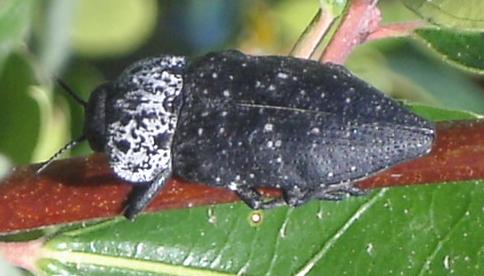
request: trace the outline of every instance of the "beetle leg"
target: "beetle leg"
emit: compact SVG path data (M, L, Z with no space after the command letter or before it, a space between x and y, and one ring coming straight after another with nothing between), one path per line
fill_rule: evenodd
M281 198L277 198L267 201L265 201L262 195L253 188L245 188L239 187L234 191L244 203L248 205L252 209L268 209L285 205L285 201Z
M350 196L359 196L367 194L366 190L359 188L355 186L351 183L347 182L325 187L320 190L315 192L314 197L319 199L326 200L331 200L338 201Z
M135 186L132 191L127 201L126 207L123 212L123 214L126 218L131 220L141 212L154 198L164 186L169 179L171 175L171 168L167 168L169 169L164 170L151 182L145 185L139 186Z
M343 199L350 196L349 195L349 194L343 191L339 190L338 191L324 192L320 192L314 195L314 197L318 199L325 200L338 201Z
M283 197L287 205L291 206L292 207L296 207L308 202L309 201L313 198L313 194L311 193L307 190L302 190L295 188L284 188L283 191Z
M369 193L369 191L365 189L359 188L355 186L350 186L352 187L349 187L345 190L352 196L363 196Z

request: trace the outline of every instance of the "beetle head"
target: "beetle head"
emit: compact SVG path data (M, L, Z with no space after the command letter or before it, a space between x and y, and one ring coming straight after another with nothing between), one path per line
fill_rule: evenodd
M75 100L84 107L85 115L84 133L78 138L71 141L56 153L37 170L37 174L39 174L44 170L56 159L64 152L74 147L83 141L87 139L92 149L98 152L103 151L106 141L105 134L106 124L105 120L106 110L105 105L107 96L113 89L111 83L106 83L99 85L92 93L87 103L79 97L70 87L61 80L57 79L58 84Z
M105 83L100 85L92 92L85 109L84 134L89 143L90 147L95 151L99 152L104 150L104 148L106 141L105 133L106 131L106 100L108 95L110 91L114 91L111 83Z
M69 143L60 150L38 169L37 174L44 170L49 164L65 151L72 148L82 141L87 139L92 149L98 152L105 152L109 155L110 163L117 173L125 179L136 182L138 178L146 180L158 171L144 173L141 178L134 173L128 177L124 177L129 171L147 171L143 166L157 158L165 163L169 161L165 156L170 147L180 106L180 95L183 83L182 74L186 66L185 58L173 56L163 56L139 61L126 69L115 81L102 84L93 91L87 103L76 94L61 80L57 80L67 93L83 106L85 110L85 121L83 134ZM119 164L124 157L130 160L129 164ZM139 136L144 140L144 145L140 148ZM155 156L148 154L153 152L164 157Z

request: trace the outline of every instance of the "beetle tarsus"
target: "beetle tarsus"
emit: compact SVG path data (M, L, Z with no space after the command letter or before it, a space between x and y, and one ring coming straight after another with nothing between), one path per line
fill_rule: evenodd
M294 188L295 186L292 188L286 187L283 191L283 197L286 204L292 207L296 207L304 204L308 202L312 198L312 194L309 191L305 190L301 191L300 189Z
M241 200L252 209L256 210L263 209L269 209L277 207L284 206L286 202L281 198L277 198L269 200L264 200L263 196L258 192L254 189L250 188L244 189L239 189L235 191Z
M327 200L338 201L346 198L350 196L358 196L367 195L368 191L354 186L350 183L342 183L340 184L332 185L332 186L324 188L318 192L314 193L314 198L323 200Z

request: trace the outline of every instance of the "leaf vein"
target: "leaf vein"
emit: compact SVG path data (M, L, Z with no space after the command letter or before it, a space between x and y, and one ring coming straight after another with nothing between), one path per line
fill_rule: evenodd
M425 269L426 271L429 267L431 263L435 258L437 254L441 249L445 243L449 240L451 235L457 227L463 220L465 217L466 212L470 211L470 206L472 201L472 197L471 196L471 200L466 201L467 203L465 210L456 223L454 223L444 236L436 243L432 252L428 257L423 263L419 270L418 275L424 275Z
M325 242L320 250L305 264L302 267L295 275L300 276L307 275L310 270L321 260L330 249L340 238L354 223L360 217L378 201L386 192L388 188L383 188L369 200L363 204L361 206L343 225L332 237Z

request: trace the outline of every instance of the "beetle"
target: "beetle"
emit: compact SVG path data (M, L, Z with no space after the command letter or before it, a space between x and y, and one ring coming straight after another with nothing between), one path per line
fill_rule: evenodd
M116 80L102 84L95 89L86 103L75 96L85 107L84 135L69 144L40 168L39 173L64 150L86 139L93 150L106 153L111 167L117 176L136 185L123 214L132 219L152 201L173 174L187 180L231 189L252 209L264 209L282 205L297 206L314 199L339 200L345 197L365 193L353 183L385 169L429 153L435 138L435 129L432 123L411 112L370 85L354 76L344 66L282 56L249 56L233 49L206 55L189 63L185 57L167 55L141 60L128 67ZM269 200L263 198L256 190L261 187L276 187L282 189L282 197Z

